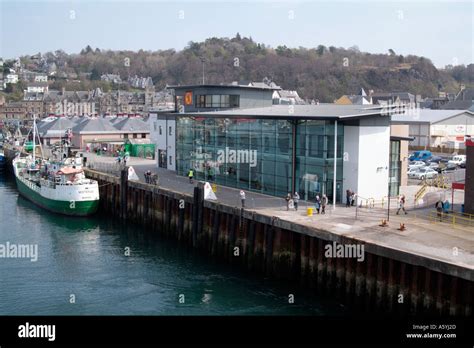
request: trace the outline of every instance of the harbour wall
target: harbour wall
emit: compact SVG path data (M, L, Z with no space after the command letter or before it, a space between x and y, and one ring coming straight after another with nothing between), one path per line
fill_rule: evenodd
M195 187L193 196L140 182L127 181L127 171L123 171L119 177L87 169L86 176L99 181L100 190L100 213L142 225L146 233L166 236L221 261L275 278L297 283L312 290L317 294L334 297L346 304L367 312L374 311L407 314L457 315L472 316L474 278L472 270L438 260L335 234L318 228L310 227L221 203L204 200L202 186ZM325 258L325 246L334 242L341 244L364 244L365 260L361 263L355 258Z

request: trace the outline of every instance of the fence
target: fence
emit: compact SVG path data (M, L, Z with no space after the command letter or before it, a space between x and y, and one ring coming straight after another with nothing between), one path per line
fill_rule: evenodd
M92 162L87 164L87 167L93 170L114 175L115 176L120 176L120 172L123 167L123 165L116 163L108 163L96 162Z

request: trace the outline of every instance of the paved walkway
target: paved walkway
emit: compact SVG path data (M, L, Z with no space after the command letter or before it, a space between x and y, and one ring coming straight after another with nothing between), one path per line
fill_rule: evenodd
M314 205L310 202L301 201L299 211L286 211L285 199L252 192L246 192L246 210L257 210L262 214L273 216L296 223L329 231L333 233L374 243L393 249L440 260L474 270L474 216L471 223L455 224L437 221L433 205L420 209L408 209L408 214L396 215L396 202L392 201L388 227L380 227L381 219L387 219L388 213L386 207L363 208L355 207L347 208L339 204L334 211L330 205L325 215L315 214L311 216L307 216L306 208ZM128 164L133 166L141 181L144 181L144 173L147 169L159 174L159 186L173 190L192 194L196 181L191 185L188 179L177 175L173 172L156 167L155 161L132 158ZM240 206L239 189L218 186L216 194L219 201L229 205ZM88 163L99 161L105 163L113 163L115 159L88 154ZM441 196L448 194L433 189L427 196L434 195L431 199L435 201ZM413 195L419 188L409 186L401 190L407 194ZM401 223L405 224L407 230L403 231L398 230ZM455 202L462 198L462 193L458 193Z

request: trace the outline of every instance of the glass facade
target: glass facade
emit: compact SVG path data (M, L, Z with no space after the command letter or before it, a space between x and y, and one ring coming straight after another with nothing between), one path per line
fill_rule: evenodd
M334 122L326 121L306 120L298 122L296 133L296 188L302 198L312 200L318 195L326 194L331 202L333 194L334 154ZM336 181L336 192L337 202L341 201L342 182L343 178L342 164L344 133L344 126L339 123L337 131Z
M295 123L288 120L272 119L216 118L177 116L176 156L177 174L186 176L189 170L193 168L196 179L277 196L284 196L293 189L293 161L295 165L295 176L294 185L302 198L311 199L318 193L325 193L332 199L334 140L334 123L327 121L301 121L293 128ZM343 126L338 126L337 173L338 180L342 180ZM295 136L296 149L292 149Z
M390 143L390 147L389 180L389 196L397 196L399 193L399 189L401 178L401 166L402 164L400 158L400 151L401 145L399 140L391 140Z

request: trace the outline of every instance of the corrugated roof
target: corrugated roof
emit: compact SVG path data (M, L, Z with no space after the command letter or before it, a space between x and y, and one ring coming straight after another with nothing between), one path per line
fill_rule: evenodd
M392 122L399 123L436 123L449 118L462 114L466 112L472 115L474 115L472 112L465 110L443 110L421 109L412 109L397 115L392 115Z

